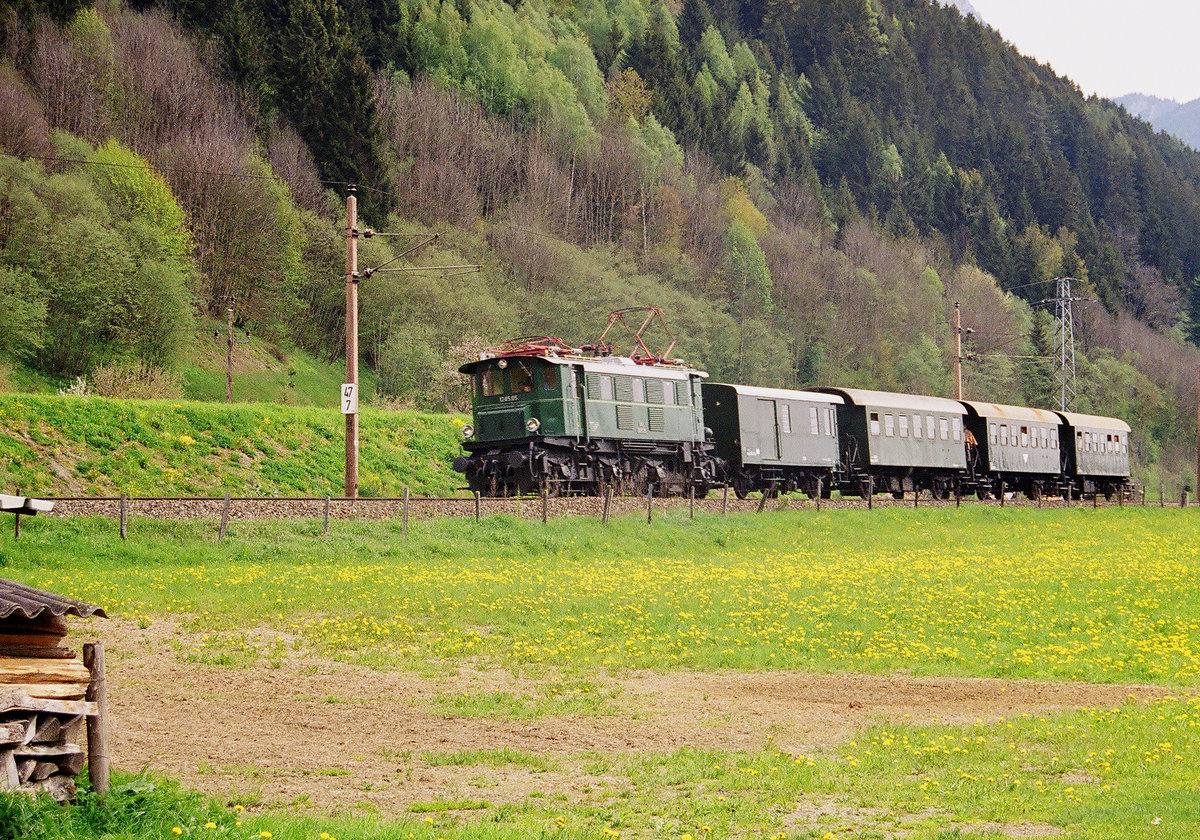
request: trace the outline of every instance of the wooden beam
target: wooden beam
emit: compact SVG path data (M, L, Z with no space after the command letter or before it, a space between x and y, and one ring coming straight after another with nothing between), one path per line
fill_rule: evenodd
M0 685L40 683L79 683L86 686L90 679L90 673L84 664L76 659L15 657L7 656L0 656Z
M96 703L80 700L72 700L32 697L20 687L0 687L0 713L15 711L46 712L60 714L94 716L99 712Z

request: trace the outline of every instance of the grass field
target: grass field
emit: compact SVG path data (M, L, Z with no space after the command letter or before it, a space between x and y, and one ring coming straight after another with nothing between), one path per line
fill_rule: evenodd
M126 493L130 495L200 495L205 494L321 496L342 494L344 471L344 417L335 410L254 403L223 404L187 401L136 400L0 394L0 486L30 494L89 495ZM360 491L366 496L401 495L407 485L415 494L446 495L462 482L448 465L461 450L455 417L365 408L360 416Z
M414 803L405 814L352 813L333 818L261 805L250 799L205 799L180 792L162 780L129 778L112 804L58 812L0 799L23 837L216 837L320 840L555 837L576 838L874 837L1037 836L1061 833L1081 838L1196 836L1200 828L1200 521L1193 511L1142 509L963 509L774 512L746 515L617 519L607 528L591 520L558 519L545 526L504 517L414 523L407 539L392 524L337 523L327 539L314 523L235 523L225 544L216 544L210 523L133 523L129 542L121 543L111 522L35 520L17 543L0 536L1 575L97 602L142 627L170 621L180 630L175 656L190 667L271 670L284 655L340 660L431 677L472 669L517 673L538 687L524 695L498 690L436 697L431 709L445 719L536 720L622 713L594 684L635 669L693 673L800 671L1013 678L1163 685L1161 700L952 726L885 721L829 748L802 755L782 748L596 754L584 745L567 757L489 748L409 757L409 767L462 766L464 775L499 766L550 780L567 769L587 783L584 794L563 795L551 782L517 802L492 802L485 785L475 797Z

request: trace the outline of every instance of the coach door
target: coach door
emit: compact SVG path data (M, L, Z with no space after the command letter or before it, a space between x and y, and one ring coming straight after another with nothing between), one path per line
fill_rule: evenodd
M761 458L764 460L779 461L779 443L776 400L758 399L758 424L760 431L760 438Z

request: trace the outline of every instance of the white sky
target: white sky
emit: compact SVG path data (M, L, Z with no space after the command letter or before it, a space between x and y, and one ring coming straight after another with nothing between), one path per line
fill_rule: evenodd
M1200 0L970 0L983 19L1023 53L1051 65L1057 73L1073 79L1087 95L1093 93L1112 98L1137 91L1183 102L1200 98Z

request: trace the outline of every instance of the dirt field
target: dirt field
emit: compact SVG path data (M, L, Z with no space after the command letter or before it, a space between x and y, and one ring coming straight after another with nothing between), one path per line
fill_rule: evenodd
M770 744L785 752L806 753L833 747L863 727L875 722L954 723L1091 706L1115 706L1131 695L1146 699L1163 694L1162 688L920 677L770 673L646 673L591 678L605 697L607 715L547 716L526 720L451 715L437 699L467 692L507 692L515 696L536 695L539 681L493 670L467 670L436 677L376 670L307 657L284 659L278 668L265 660L250 669L184 663L170 640L187 644L187 635L164 621L144 630L117 619L97 627L107 647L114 766L127 771L148 767L181 780L186 786L242 801L312 806L327 812L363 805L384 814L405 813L414 802L482 798L494 804L524 800L531 793L563 793L574 799L621 783L603 774L604 758L635 752L668 752L687 746L710 749L756 750ZM507 749L545 758L546 767L445 765L445 754L468 750Z

